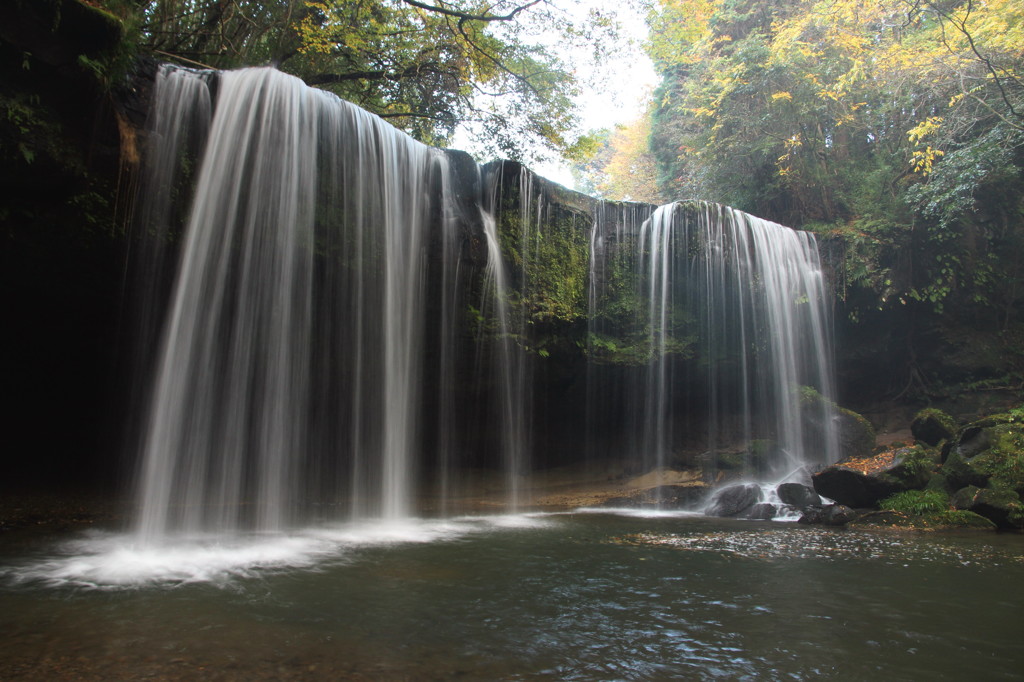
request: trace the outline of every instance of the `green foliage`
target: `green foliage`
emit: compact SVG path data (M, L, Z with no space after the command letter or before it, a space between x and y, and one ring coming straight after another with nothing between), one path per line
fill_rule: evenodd
M1018 503L1012 503L1009 506L1010 510L1007 519L1009 524L1018 528L1024 528L1024 504Z
M315 86L327 89L381 116L423 142L440 146L449 144L457 127L468 128L480 143L480 153L527 159L550 150L570 156L582 154L590 142L577 131L572 97L578 88L573 70L550 45L555 34L562 48L576 47L598 60L615 48L616 24L597 11L581 18L548 2L395 0L348 1L344 0L241 0L227 4L218 0L147 0L142 11L141 43L159 57L221 68L273 64Z
M936 490L908 490L888 497L879 502L880 509L890 510L906 514L917 515L925 515L945 512L949 510L949 498L941 492Z
M789 225L811 229L836 242L833 266L839 294L851 319L865 322L890 311L909 311L922 326L945 323L952 314L972 316L973 329L1006 330L1019 318L1024 290L1024 174L1024 88L1020 87L1024 56L1020 49L1024 10L1019 3L997 0L987 3L916 3L909 0L812 2L656 0L648 20L652 32L649 51L662 75L652 114L651 150L657 159L662 192L669 196L693 196L729 204Z
M925 515L926 521L933 525L944 527L986 529L991 530L995 529L995 524L991 521L973 512L965 510L947 509L940 511Z
M991 430L993 437L992 443L988 450L974 459L971 463L981 472L990 476L990 487L1024 491L1024 425L1020 416L1021 408L1017 408L1014 413L1013 421L1002 426L995 427Z
M902 467L906 473L907 478L914 479L919 479L935 468L936 464L936 458L935 451L920 445L901 449L902 461Z
M587 338L587 355L592 361L599 363L629 366L640 366L648 364L655 357L657 352L651 345L650 335L631 334L624 338L618 338L590 331ZM665 342L664 355L682 359L691 359L694 355L695 338L691 337L680 338L672 337Z
M940 409L930 407L919 410L914 416L913 421L929 419L937 422L949 432L954 433L957 429L957 423L952 417Z
M518 192L505 197L499 221L499 236L505 261L510 265L513 281L511 308L522 311L522 323L541 324L550 322L571 323L584 318L587 314L586 292L589 256L586 231L580 228L584 217L549 202L542 189L537 195L526 197L523 205L519 204Z

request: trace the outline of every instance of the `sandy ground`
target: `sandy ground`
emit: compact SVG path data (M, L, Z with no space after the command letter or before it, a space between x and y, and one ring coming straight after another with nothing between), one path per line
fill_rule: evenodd
M517 506L520 510L558 511L582 507L598 506L613 498L626 496L662 485L703 486L699 470L682 470L660 469L638 474L631 473L622 462L600 462L587 465L574 465L539 471L518 481ZM507 512L512 506L507 490L509 486L507 477L499 472L471 472L464 475L457 488L468 491L465 495L453 494L448 506L470 512ZM423 507L429 512L439 510L437 499L426 496Z
M621 462L604 462L595 464L569 466L540 471L516 481L518 503L510 503L508 477L500 471L462 471L456 476L448 499L444 501L429 491L421 497L417 506L423 514L502 513L515 509L519 511L556 511L599 505L611 498L624 496L661 485L701 485L699 471L654 470L640 475L631 474ZM9 491L0 495L0 537L68 532L94 526L106 528L125 528L134 514L134 503L129 495L107 495L75 491ZM339 499L336 508L345 509L348 505Z

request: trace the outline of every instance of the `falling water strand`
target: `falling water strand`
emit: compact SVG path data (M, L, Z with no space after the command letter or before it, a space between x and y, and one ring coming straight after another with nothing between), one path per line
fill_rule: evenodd
M713 462L724 448L749 448L753 439L772 439L777 457L758 464L764 476L777 477L805 466L833 462L839 454L832 410L831 342L828 335L826 293L814 237L716 204L693 202L660 206L648 220L618 235L607 223L593 238L591 277L611 278L617 251L633 252L635 297L638 302L637 328L646 330L646 362L635 370L630 396L621 402L623 410L636 412L635 429L641 434L636 455L647 469L665 467L680 450L700 448ZM601 306L608 303L592 281L589 307L592 320L608 314ZM805 385L815 388L825 399L808 402L801 390Z
M331 473L348 478L361 514L393 519L408 516L413 495L411 473L419 430L421 348L424 331L425 232L435 213L437 176L446 172L443 154L414 141L361 110L269 68L218 73L216 109L196 183L195 197L181 245L181 261L164 328L141 467L139 534L146 542L158 542L169 533L283 529L293 520L294 507L322 474L309 461L326 461L331 452L348 454L352 469ZM317 257L321 250L334 250L335 265L326 269ZM311 396L333 408L328 415L313 408ZM158 91L156 107L172 92ZM347 419L344 429L331 424Z

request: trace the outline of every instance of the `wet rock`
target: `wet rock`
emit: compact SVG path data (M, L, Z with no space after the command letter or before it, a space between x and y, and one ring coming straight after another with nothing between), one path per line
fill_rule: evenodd
M797 521L801 524L814 525L823 523L824 519L824 510L820 507L809 507L804 509L801 516Z
M711 516L730 517L742 515L749 510L756 504L761 501L761 491L760 486L753 484L739 484L723 488L716 493L707 508L706 513Z
M812 506L804 509L801 517L799 518L798 523L811 525L816 524L822 524L832 526L842 526L859 517L859 513L853 509L844 505L833 504L824 506Z
M770 520L776 517L781 509L777 505L765 502L761 502L754 505L747 514L747 519L760 520Z
M911 431L916 441L932 446L937 446L943 441L950 441L956 433L956 422L947 414L935 408L928 408L918 412L911 424Z
M648 494L659 501L662 508L677 509L692 509L701 506L705 501L708 490L705 486L663 485L649 490Z
M839 504L834 504L823 507L823 514L822 523L831 526L842 526L847 524L855 519L859 516L857 512L849 507Z
M814 489L819 494L847 507L872 507L888 496L905 490L924 487L931 476L937 461L936 452L915 448L898 448L863 458L848 458L826 468L812 477Z
M802 509L813 506L817 506L821 505L821 498L812 487L798 483L788 482L782 484L777 487L776 492L783 503Z

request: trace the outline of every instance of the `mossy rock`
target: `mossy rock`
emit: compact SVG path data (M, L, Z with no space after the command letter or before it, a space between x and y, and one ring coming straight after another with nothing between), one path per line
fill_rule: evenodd
M805 415L804 426L804 436L806 441L812 443L824 443L828 425L821 423L820 415L832 415L833 425L838 431L840 459L869 457L876 447L876 433L874 428L866 418L856 412L839 406L825 398L813 388L804 386L800 388L800 400ZM828 409L814 409L823 407Z
M1005 415L973 423L961 431L942 468L943 474L956 490L968 486L1005 488L1014 491L1019 495L1024 495L1024 425L1016 420L993 424L990 420L1009 416Z
M976 486L968 486L954 493L952 501L953 506L958 510L970 511L988 519L1000 528L1011 529L1019 529L1024 528L1024 506L1019 495L1014 491L1007 489L980 488Z
M822 496L854 508L872 507L882 500L898 492L924 487L932 475L937 462L937 452L919 447L906 447L892 449L866 457L850 457L826 468L812 477L814 488Z
M923 520L928 527L938 530L972 529L990 531L998 527L989 519L971 511L955 510L948 510L934 515L924 515Z
M881 510L873 512L869 512L850 522L847 527L857 529L873 529L923 531L958 530L968 530L995 531L997 526L990 520L970 511L949 510L927 514L912 514L891 510Z
M911 431L916 441L932 446L937 446L943 441L947 441L953 438L957 431L957 424L951 416L935 408L927 408L918 412L913 419L911 425Z
M941 469L931 476L925 486L924 490L932 490L940 492L947 497L952 496L956 489L946 476Z

